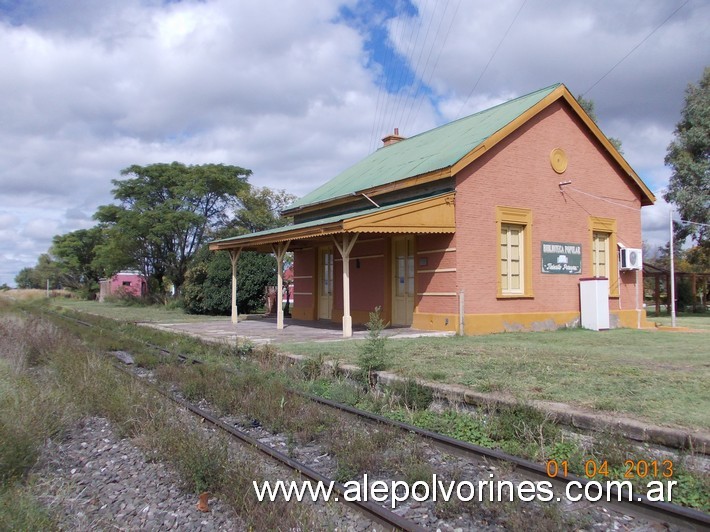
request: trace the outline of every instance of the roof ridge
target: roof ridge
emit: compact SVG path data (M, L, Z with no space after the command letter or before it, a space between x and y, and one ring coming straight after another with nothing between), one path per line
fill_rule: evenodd
M520 96L428 130L388 146L385 152L381 148L371 153L294 202L282 212L292 213L307 207L312 208L333 200L357 194L357 190L364 190L450 167L482 142L565 85L558 83ZM446 139L455 133L457 139Z
M464 116L422 132L416 134L411 137L407 137L403 140L394 144L399 144L406 141L437 130L449 126L485 113L493 111L502 106L513 104L521 99L530 97L536 94L547 91L551 92L559 87L563 85L563 83L558 82L547 87L539 89L529 93L523 94L512 99L504 101L492 106L475 112L469 115ZM388 146L381 146L377 151Z

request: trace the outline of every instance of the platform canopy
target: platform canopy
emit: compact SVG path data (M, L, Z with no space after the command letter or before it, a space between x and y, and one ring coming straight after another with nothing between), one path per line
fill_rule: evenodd
M229 252L232 264L232 322L237 323L236 287L237 263L240 253L244 250L271 253L277 257L277 329L283 329L282 287L283 279L283 264L286 252L296 247L296 243L310 240L331 239L340 253L343 261L343 337L352 337L352 319L350 313L350 297L349 260L350 254L361 233L415 234L420 233L455 233L455 223L454 192L452 191L351 212L298 223L288 226L210 242L210 250L224 250Z
M324 217L283 227L214 241L210 243L210 250L231 250L236 249L266 252L272 252L272 245L281 242L316 238L347 233L353 234L366 233L389 233L410 234L433 233L455 233L454 191L436 195L348 213Z

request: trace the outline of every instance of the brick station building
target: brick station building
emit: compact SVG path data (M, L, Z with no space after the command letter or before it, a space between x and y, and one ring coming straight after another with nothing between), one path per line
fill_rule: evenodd
M365 323L374 307L381 307L384 319L392 325L472 334L511 330L540 330L578 323L580 315L580 281L590 277L608 279L608 296L604 294L612 326L636 327L646 322L642 305L643 283L638 270L624 271L619 268L619 248L641 248L641 207L655 203L654 195L561 83L532 93L406 139L396 133L383 139L384 146L291 205L284 213L295 218L291 226L211 242L211 250L228 250L233 260L233 303L237 256L244 249L276 254L281 272L285 252L294 252L295 305L291 310L293 318L304 320L329 320L342 323L344 336L352 335L352 323ZM281 314L276 327L284 327Z

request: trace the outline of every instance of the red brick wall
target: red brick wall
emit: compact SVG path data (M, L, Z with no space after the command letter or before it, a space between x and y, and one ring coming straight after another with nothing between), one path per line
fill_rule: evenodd
M615 164L595 138L584 130L584 126L563 103L558 101L458 174L456 188L456 223L458 230L456 241L456 262L458 286L465 290L466 314L570 311L579 310L579 275L541 274L541 241L580 243L582 247L582 278L591 276L591 237L589 229L589 216L617 219L617 239L628 247L641 247L640 194L632 183ZM530 299L497 299L497 259L498 233L496 223L496 205L532 209L532 278L534 297ZM619 277L622 309L635 309L635 273L625 273ZM550 152L558 147L565 151L569 160L566 172L557 175L550 165ZM566 188L564 194L560 192L559 182L571 180L570 186L589 194L606 197L608 201L597 199ZM619 301L612 299L609 306L613 310L619 308ZM621 208L617 204L622 204L636 209Z
M369 313L379 306L385 309L388 298L385 297L386 279L390 269L386 261L387 255L386 251L390 241L388 237L372 234L361 234L350 255L350 279L351 301L351 314L358 310L362 313ZM342 257L334 246L335 261L334 268L334 309L342 316L343 306L342 277Z
M415 269L416 273L415 284L417 294L457 292L456 253L456 236L451 234L426 234L417 236L416 243ZM423 313L455 313L459 310L456 296L430 295L423 295L416 298L416 312ZM443 272L427 272L427 270L455 270ZM426 259L426 265L421 264L422 259ZM452 251L442 251L448 249Z
M294 262L293 266L294 272L294 316L303 319L313 319L313 311L317 294L317 287L316 283L317 277L317 250L313 247L294 251ZM295 309L303 309L303 313L298 313Z

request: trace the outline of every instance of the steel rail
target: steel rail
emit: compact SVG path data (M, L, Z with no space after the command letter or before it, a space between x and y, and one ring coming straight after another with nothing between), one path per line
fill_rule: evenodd
M339 495L333 500L337 502L341 501L350 506L373 521L391 530L399 530L415 532L424 532L426 529L412 521L370 501L363 501L345 500L344 495L347 490L343 484L333 481L306 465L253 438L247 434L225 423L215 416L185 400L180 398L156 385L140 379L129 370L114 363L114 367L140 382L145 386L154 391L235 438L243 443L256 449L263 454L286 466L313 481L322 483L326 486L333 485L333 490Z
M453 451L459 455L480 457L513 464L527 473L560 485L567 485L573 482L579 483L583 489L593 480L572 475L550 477L545 466L498 450L486 448L398 421L296 390L291 391L313 401L367 420L395 427L415 434ZM702 530L710 529L710 515L694 509L664 502L651 501L645 495L636 493L630 498L625 489L620 492L614 488L607 490L602 483L598 483L602 494L610 496L601 498L600 504L608 505L627 513L638 514L680 525L691 525Z
M538 478L542 478L559 486L577 482L583 489L593 480L572 475L549 477L545 466L498 450L486 448L379 415L365 411L299 390L288 389L293 393L315 402L366 420L389 426L393 426L407 432L413 433L434 443L461 455L487 459L513 464L519 469ZM623 489L620 494L616 487L607 491L602 482L597 485L601 489L603 504L628 513L650 517L656 520L671 522L678 525L690 525L701 530L710 529L710 515L694 509L665 502L651 501L645 495L636 493L632 497ZM158 346L145 342L143 343L194 364L203 364L201 360L174 353ZM99 327L71 317L56 313L60 317L69 319L91 327Z

